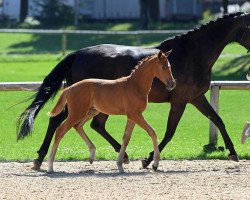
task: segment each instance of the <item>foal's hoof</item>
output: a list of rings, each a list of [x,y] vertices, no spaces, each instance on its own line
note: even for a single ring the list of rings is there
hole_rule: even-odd
[[[147,159],[146,158],[142,159],[141,163],[142,161],[142,166],[144,169],[148,167],[149,164],[147,163]]]
[[[236,162],[239,162],[239,159],[237,154],[235,155],[228,155],[228,159]]]
[[[33,164],[34,166],[30,169],[35,170],[40,170],[41,163],[36,159],[34,161],[33,159]]]
[[[155,171],[157,171],[158,166],[156,166],[152,165],[152,169]]]
[[[123,158],[123,163],[125,164],[129,164],[130,162],[129,158]]]

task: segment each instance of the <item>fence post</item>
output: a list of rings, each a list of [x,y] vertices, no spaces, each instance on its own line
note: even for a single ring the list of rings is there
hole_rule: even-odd
[[[136,36],[136,46],[140,46],[141,44],[141,34],[137,33]]]
[[[62,55],[64,56],[66,54],[67,46],[67,35],[64,31],[62,34]]]
[[[217,114],[219,111],[219,86],[213,85],[215,86],[211,86],[210,97],[210,103],[213,108],[216,112]],[[211,120],[210,122],[209,133],[209,144],[214,146],[216,147],[217,145],[218,129]]]
[[[203,148],[205,152],[209,152],[214,151],[217,149],[218,129],[217,128],[210,119],[209,126],[209,144],[205,145],[204,146]],[[210,92],[210,103],[213,108],[214,109],[217,114],[219,110],[219,86],[217,85],[211,85]]]

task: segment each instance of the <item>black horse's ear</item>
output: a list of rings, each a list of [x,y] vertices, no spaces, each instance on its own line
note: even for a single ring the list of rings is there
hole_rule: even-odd
[[[158,55],[158,59],[162,59],[161,58],[163,54],[162,51],[159,51]]]
[[[172,49],[165,53],[166,57],[167,55],[167,58],[172,51]]]

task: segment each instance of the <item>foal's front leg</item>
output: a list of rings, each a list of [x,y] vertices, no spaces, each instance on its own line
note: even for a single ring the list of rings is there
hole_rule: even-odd
[[[115,150],[116,152],[120,152],[121,145],[106,131],[105,126],[106,122],[108,118],[108,115],[101,113],[100,113],[94,117],[91,123],[91,128],[98,132],[98,133],[110,143]],[[129,164],[129,158],[126,152],[125,152],[123,160],[124,165],[125,164]]]
[[[159,164],[160,156],[160,152],[158,146],[157,140],[157,136],[154,130],[147,122],[144,118],[141,113],[136,113],[138,114],[131,115],[130,118],[142,128],[148,133],[152,140],[154,148],[154,157],[153,155],[154,162],[152,166],[155,171],[157,170]]]
[[[121,147],[117,161],[117,163],[118,169],[120,173],[124,173],[124,170],[122,164],[123,164],[123,160],[126,148],[130,140],[132,132],[134,128],[135,124],[132,120],[128,119],[127,120],[125,131],[123,138],[123,142],[121,146]]]

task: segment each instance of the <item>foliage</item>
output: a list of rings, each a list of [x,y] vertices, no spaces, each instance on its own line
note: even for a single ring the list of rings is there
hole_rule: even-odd
[[[44,1],[35,0],[35,2],[37,6],[37,13],[40,13],[40,15],[36,16],[39,21],[44,25],[51,25],[68,24],[73,22],[73,11],[72,7],[68,6],[63,3],[63,0],[42,0]]]
[[[208,10],[207,10],[203,12],[202,21],[201,19],[200,23],[204,24],[212,20],[214,20],[215,16]]]

